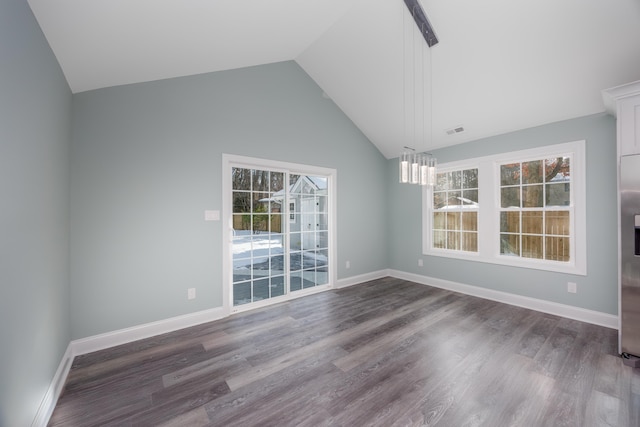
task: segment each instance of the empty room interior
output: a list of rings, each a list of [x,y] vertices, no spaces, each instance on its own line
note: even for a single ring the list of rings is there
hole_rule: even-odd
[[[283,0],[213,1],[3,0],[0,4],[0,184],[2,231],[0,242],[0,426],[361,426],[463,426],[640,426],[640,236],[640,160],[640,16],[637,0],[585,1]]]

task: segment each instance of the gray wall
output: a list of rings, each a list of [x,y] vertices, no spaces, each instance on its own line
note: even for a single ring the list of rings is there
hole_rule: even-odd
[[[71,303],[72,335],[75,339],[222,305],[222,247],[220,222],[203,222],[204,209],[221,209],[221,162],[223,153],[242,155],[335,168],[338,176],[338,277],[347,277],[387,268],[386,234],[387,204],[382,195],[386,188],[386,160],[331,100],[323,98],[321,89],[293,61],[262,66],[97,90],[74,95],[71,161]],[[197,299],[189,301],[186,297],[188,287],[197,288]],[[344,270],[345,260],[351,260],[351,270]]]
[[[388,161],[388,179],[391,183],[389,195],[390,204],[396,207],[390,212],[388,229],[390,238],[389,262],[391,268],[403,271],[579,307],[616,315],[618,311],[617,289],[616,148],[615,119],[605,114],[589,116],[546,125],[433,151],[440,163],[578,140],[586,140],[587,210],[587,276],[578,276],[482,263],[421,255],[421,235],[414,230],[421,230],[420,206],[421,202],[420,190],[414,186],[397,184],[397,159]],[[567,281],[577,282],[579,291],[573,295],[567,292]],[[424,258],[424,267],[417,267],[417,258]]]
[[[617,260],[615,202],[615,122],[610,116],[598,115],[560,122],[436,151],[441,162],[582,139],[587,139],[587,209],[588,277],[421,256],[420,194],[416,187],[397,184],[397,161],[385,159],[294,62],[90,91],[72,97],[62,73],[25,0],[0,1],[0,185],[2,233],[0,243],[0,426],[30,425],[70,340],[222,305],[221,261],[222,249],[220,222],[203,222],[204,209],[221,209],[221,154],[229,153],[329,167],[338,169],[338,277],[343,278],[387,268],[411,272],[615,314],[617,310]],[[198,299],[187,302],[186,288],[197,287]],[[566,293],[566,281],[578,282],[578,294]],[[424,268],[417,267],[416,258],[425,258]],[[344,270],[345,260],[351,260],[351,270]]]
[[[59,66],[25,0],[2,0],[0,4],[0,189],[0,221],[2,225],[0,238],[0,426],[25,426],[31,424],[70,340],[69,313],[69,210],[68,167],[72,96]]]

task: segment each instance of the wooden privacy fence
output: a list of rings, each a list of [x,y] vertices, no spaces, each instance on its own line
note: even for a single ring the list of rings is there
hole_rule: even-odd
[[[252,230],[256,232],[266,232],[270,231],[274,233],[282,233],[282,214],[242,214],[233,216],[233,230]]]

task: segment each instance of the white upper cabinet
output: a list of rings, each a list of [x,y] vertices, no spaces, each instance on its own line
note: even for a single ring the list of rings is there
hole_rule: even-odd
[[[607,111],[617,117],[617,133],[618,155],[621,156],[635,154],[640,154],[640,81],[631,83],[604,90],[602,94]]]

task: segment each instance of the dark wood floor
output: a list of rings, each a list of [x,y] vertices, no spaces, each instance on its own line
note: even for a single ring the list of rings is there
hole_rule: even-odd
[[[400,280],[387,278],[348,288],[323,293],[75,358],[64,390],[49,424],[53,426],[506,426],[640,426],[640,370],[624,366],[617,354],[617,331]]]

